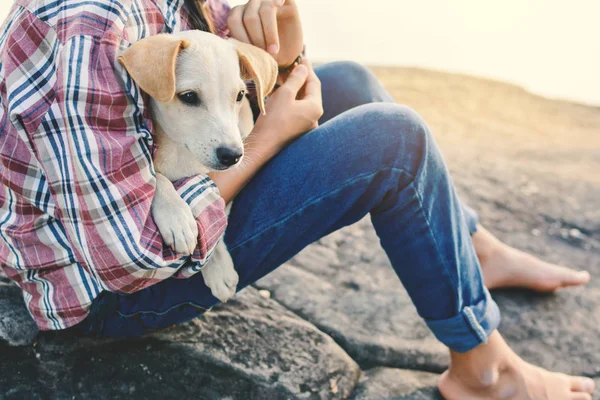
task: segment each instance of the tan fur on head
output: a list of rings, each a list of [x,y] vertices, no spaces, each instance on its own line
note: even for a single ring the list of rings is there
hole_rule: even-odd
[[[122,53],[118,59],[141,89],[150,95],[150,107],[155,130],[154,134],[160,150],[155,160],[155,169],[171,180],[213,170],[223,170],[230,167],[227,163],[225,154],[240,155],[236,164],[242,159],[244,147],[243,140],[252,130],[253,120],[248,101],[244,95],[246,90],[244,79],[255,81],[260,112],[265,113],[264,97],[272,91],[277,79],[278,67],[274,59],[262,49],[230,39],[226,40],[210,33],[197,30],[190,30],[171,34],[164,34],[148,37],[135,43]]]
[[[258,104],[262,113],[265,114],[265,108],[264,99],[273,89],[277,80],[278,74],[278,66],[275,60],[268,53],[261,49],[252,45],[230,39],[234,44],[240,60],[240,67],[242,78],[246,80],[254,80],[256,87]]]
[[[125,67],[128,72],[137,83],[141,89],[160,102],[168,102],[174,98],[176,91],[176,77],[175,73],[176,65],[176,60],[181,50],[186,49],[190,45],[189,41],[176,38],[171,35],[161,34],[143,39],[133,44],[118,57],[118,61]]]

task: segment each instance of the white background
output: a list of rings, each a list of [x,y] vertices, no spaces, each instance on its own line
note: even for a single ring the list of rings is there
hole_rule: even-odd
[[[302,14],[309,54],[315,61],[350,59],[370,64],[417,66],[466,73],[513,82],[540,94],[600,105],[600,0],[297,0]],[[0,19],[4,20],[10,6],[10,0],[0,0]],[[245,0],[232,0],[232,4],[242,4]]]

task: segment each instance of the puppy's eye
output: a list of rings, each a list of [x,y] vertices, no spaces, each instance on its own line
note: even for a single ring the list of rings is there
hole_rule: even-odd
[[[243,91],[242,89],[237,95],[236,102],[238,102],[238,103],[242,101],[244,97],[245,93],[244,89]]]
[[[178,95],[178,98],[184,103],[188,105],[194,106],[198,106],[200,104],[200,100],[198,94],[194,92],[186,92]]]

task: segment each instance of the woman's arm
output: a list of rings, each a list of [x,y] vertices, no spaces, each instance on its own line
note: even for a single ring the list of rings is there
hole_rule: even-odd
[[[235,196],[256,173],[256,172],[290,142],[310,130],[318,126],[318,121],[323,113],[320,82],[308,60],[304,59],[301,63],[290,75],[286,82],[271,95],[266,107],[266,114],[259,116],[252,132],[246,141],[245,150],[245,160],[239,167],[222,172],[209,174],[217,186],[223,199],[227,202],[231,201]]]
[[[46,200],[51,221],[59,220],[65,242],[56,245],[68,247],[74,254],[73,262],[97,279],[104,290],[127,293],[134,292],[173,275],[186,263],[204,264],[226,228],[225,204],[213,182],[205,176],[195,176],[175,182],[175,188],[193,211],[199,230],[198,244],[191,258],[175,253],[164,243],[150,212],[156,184],[148,141],[152,138],[146,122],[140,93],[122,67],[114,65],[120,46],[120,38],[112,33],[98,36],[88,34],[76,35],[57,46],[36,42],[40,37],[56,38],[56,33],[41,36],[36,29],[52,29],[39,21],[34,28],[23,27],[24,34],[19,44],[11,47],[14,51],[3,57],[3,70],[15,81],[30,82],[23,92],[28,95],[20,108],[11,106],[9,112],[18,133],[9,138],[13,141],[23,141],[27,144],[19,147],[30,151],[19,156],[22,171],[41,175],[39,186],[47,185],[51,196]],[[23,65],[41,65],[47,72],[41,85]],[[11,85],[11,97],[20,89],[19,85]],[[44,52],[37,48],[54,50]]]

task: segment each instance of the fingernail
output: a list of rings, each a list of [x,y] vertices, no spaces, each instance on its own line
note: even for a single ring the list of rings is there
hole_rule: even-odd
[[[275,0],[275,5],[277,6],[281,6],[283,5],[285,0]]]
[[[279,46],[276,44],[271,44],[273,45],[269,45],[267,50],[270,54],[275,55],[277,54],[279,50]]]

